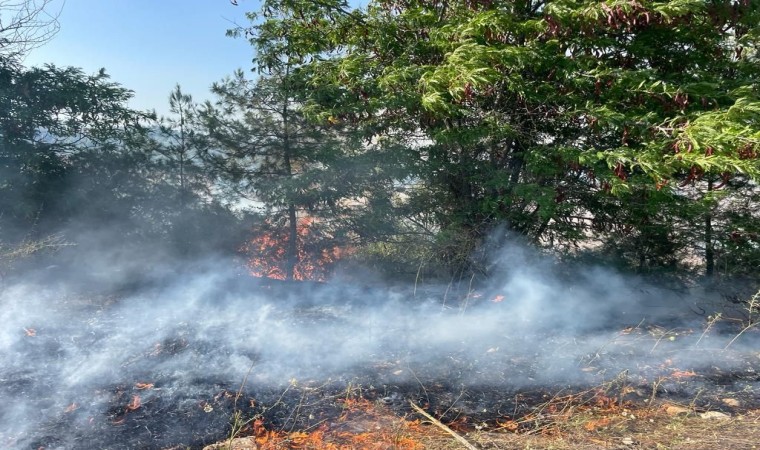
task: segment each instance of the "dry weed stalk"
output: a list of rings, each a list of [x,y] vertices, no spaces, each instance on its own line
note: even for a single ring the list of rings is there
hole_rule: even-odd
[[[703,332],[695,344],[695,346],[698,346],[702,340],[712,328],[722,317],[722,313],[717,313],[708,317],[708,322]]]
[[[290,380],[289,384],[283,391],[275,402],[271,405],[263,408],[262,412],[258,413],[247,419],[243,418],[243,413],[237,406],[238,401],[241,396],[245,385],[253,369],[256,362],[252,363],[242,381],[233,401],[233,414],[231,418],[231,429],[227,447],[228,450],[232,450],[233,446],[233,442],[247,426],[256,421],[261,419],[266,411],[279,405],[284,397],[290,389],[296,385],[296,380]]]
[[[760,290],[758,290],[750,299],[746,306],[747,316],[746,321],[743,321],[743,328],[739,332],[724,348],[724,350],[731,346],[734,342],[746,332],[757,325],[760,321],[758,321],[758,309],[760,306]]]
[[[61,234],[55,234],[36,240],[25,239],[19,244],[12,247],[5,247],[0,242],[0,277],[2,277],[3,269],[7,270],[11,268],[14,262],[27,258],[43,251],[57,250],[65,246],[71,246],[75,244],[67,242]]]
[[[257,418],[257,415],[245,421],[242,416],[242,412],[238,409],[237,404],[248,378],[252,371],[255,363],[252,363],[242,381],[233,401],[233,415],[231,419],[231,429],[228,441],[228,450],[232,450],[233,441],[247,425]]]

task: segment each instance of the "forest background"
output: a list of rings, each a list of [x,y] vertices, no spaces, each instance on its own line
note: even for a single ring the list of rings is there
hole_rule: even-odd
[[[251,73],[239,71],[214,84],[211,99],[198,104],[178,86],[168,95],[168,115],[128,108],[131,91],[110,79],[105,70],[91,76],[73,67],[26,67],[22,59],[31,49],[54,38],[57,22],[46,11],[49,0],[4,0],[0,2],[0,272],[4,278],[45,267],[94,273],[105,264],[122,266],[126,278],[158,263],[182,264],[211,257],[241,258],[250,274],[275,278],[324,280],[341,267],[358,266],[390,279],[470,281],[490,275],[489,251],[509,240],[520,242],[562,261],[611,266],[623,271],[701,281],[757,278],[760,259],[760,0],[587,1],[375,0],[359,7],[337,0],[268,0],[248,16],[251,23],[228,30],[229,35],[251,42]]]

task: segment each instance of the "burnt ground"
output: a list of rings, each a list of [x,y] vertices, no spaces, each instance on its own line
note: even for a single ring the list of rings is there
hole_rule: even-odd
[[[485,333],[457,329],[443,340],[435,337],[440,328],[425,329],[425,323],[440,320],[449,328],[496,315],[504,303],[467,301],[433,309],[405,303],[408,316],[422,310],[428,317],[421,322],[390,320],[377,330],[364,320],[357,329],[354,319],[365,312],[365,299],[359,307],[347,300],[367,293],[343,291],[336,303],[302,301],[320,286],[306,286],[300,291],[269,285],[256,288],[280,300],[258,323],[207,323],[218,307],[237,310],[237,300],[214,298],[195,303],[189,316],[182,313],[182,303],[160,311],[177,315],[157,322],[149,305],[161,301],[166,292],[158,290],[135,300],[133,295],[47,293],[42,311],[38,302],[5,336],[5,360],[0,370],[0,448],[61,449],[97,448],[126,449],[200,448],[229,437],[232,417],[241,417],[242,433],[255,432],[253,424],[284,432],[344,426],[347,405],[361,400],[399,417],[414,417],[411,401],[460,433],[480,433],[485,449],[489,431],[533,432],[553,425],[563,411],[586,412],[596,409],[632,410],[682,404],[690,413],[720,412],[733,417],[760,409],[760,355],[758,331],[749,315],[711,321],[708,316],[612,322],[572,330],[532,321],[517,333],[499,333],[489,326]],[[297,330],[309,339],[290,344],[291,335],[278,335],[276,330]],[[358,353],[336,348],[346,342],[359,347]],[[328,336],[333,330],[349,330],[351,335]],[[333,360],[332,355],[343,352],[350,357]],[[266,305],[253,303],[246,307],[261,310]],[[241,345],[263,328],[266,332]],[[242,341],[230,342],[230,336],[242,336]]]

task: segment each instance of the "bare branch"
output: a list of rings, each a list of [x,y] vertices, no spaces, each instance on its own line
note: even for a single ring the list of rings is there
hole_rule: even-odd
[[[0,57],[15,59],[21,59],[32,50],[48,42],[61,28],[58,20],[65,1],[61,3],[61,8],[53,8],[49,6],[58,0],[0,0]]]

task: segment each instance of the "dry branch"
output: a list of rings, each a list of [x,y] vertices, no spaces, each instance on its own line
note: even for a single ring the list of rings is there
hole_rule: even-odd
[[[410,404],[415,411],[422,415],[438,427],[449,434],[453,437],[466,448],[469,450],[479,450],[466,440],[466,439],[438,420],[424,410],[413,402],[410,400]]]

